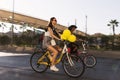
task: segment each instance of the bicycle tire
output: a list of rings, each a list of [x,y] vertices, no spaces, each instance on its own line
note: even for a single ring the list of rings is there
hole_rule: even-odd
[[[88,54],[90,55],[85,55],[83,59],[84,63],[86,66],[86,67],[91,68],[95,66],[97,62],[96,57],[92,55]]]
[[[72,56],[71,57],[71,58],[74,63],[74,64],[75,65],[71,66],[67,58],[67,57],[68,56],[64,57],[63,62],[63,68],[65,72],[68,76],[76,78],[82,76],[85,70],[85,66],[84,63],[81,58],[76,56],[76,55]]]
[[[31,55],[30,60],[30,65],[32,69],[36,72],[40,73],[44,72],[48,69],[49,65],[43,64],[38,63],[39,58],[44,54],[42,53],[35,52]],[[42,61],[49,63],[49,61],[48,57],[45,56],[45,57]]]

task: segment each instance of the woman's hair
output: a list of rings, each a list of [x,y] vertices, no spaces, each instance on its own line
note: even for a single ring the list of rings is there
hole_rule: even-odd
[[[48,24],[46,29],[44,30],[47,31],[48,29],[48,27],[53,28],[52,21],[57,18],[53,17],[52,17],[51,16],[50,21]]]
[[[53,17],[52,17],[51,16],[50,21],[48,25],[48,27],[49,27],[53,28],[52,21],[57,18]]]
[[[68,28],[71,32],[72,28],[77,28],[77,26],[75,25],[70,25]]]

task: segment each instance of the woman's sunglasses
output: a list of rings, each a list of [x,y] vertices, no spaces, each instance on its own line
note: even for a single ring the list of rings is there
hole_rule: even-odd
[[[56,22],[58,21],[56,20],[52,20]]]

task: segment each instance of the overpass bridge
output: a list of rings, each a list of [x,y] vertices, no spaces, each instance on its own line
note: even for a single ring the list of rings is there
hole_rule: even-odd
[[[17,24],[21,25],[28,24],[28,25],[36,28],[45,29],[48,23],[48,21],[44,20],[29,16],[17,13],[9,11],[4,10],[0,10],[0,21],[2,22],[6,22],[10,23]],[[56,30],[62,31],[66,29],[67,29],[67,27],[59,24],[57,24],[56,28],[58,29]],[[85,36],[85,33],[81,31],[77,30],[75,33],[75,34]]]

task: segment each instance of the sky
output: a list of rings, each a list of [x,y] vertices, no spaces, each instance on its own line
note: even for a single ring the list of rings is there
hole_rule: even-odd
[[[84,32],[86,32],[86,26],[87,28],[87,33],[90,34],[100,33],[107,34],[107,35],[112,34],[112,28],[106,25],[110,22],[109,21],[116,19],[119,23],[117,28],[116,26],[116,34],[120,34],[120,4],[120,0],[5,0],[0,0],[0,9],[9,10],[9,11],[13,11],[13,1],[14,1],[14,11],[18,13],[34,17],[45,20],[49,21],[50,18],[54,16],[55,17],[57,18],[57,22],[62,25],[67,26],[74,24],[76,24],[78,28],[76,29]]]

